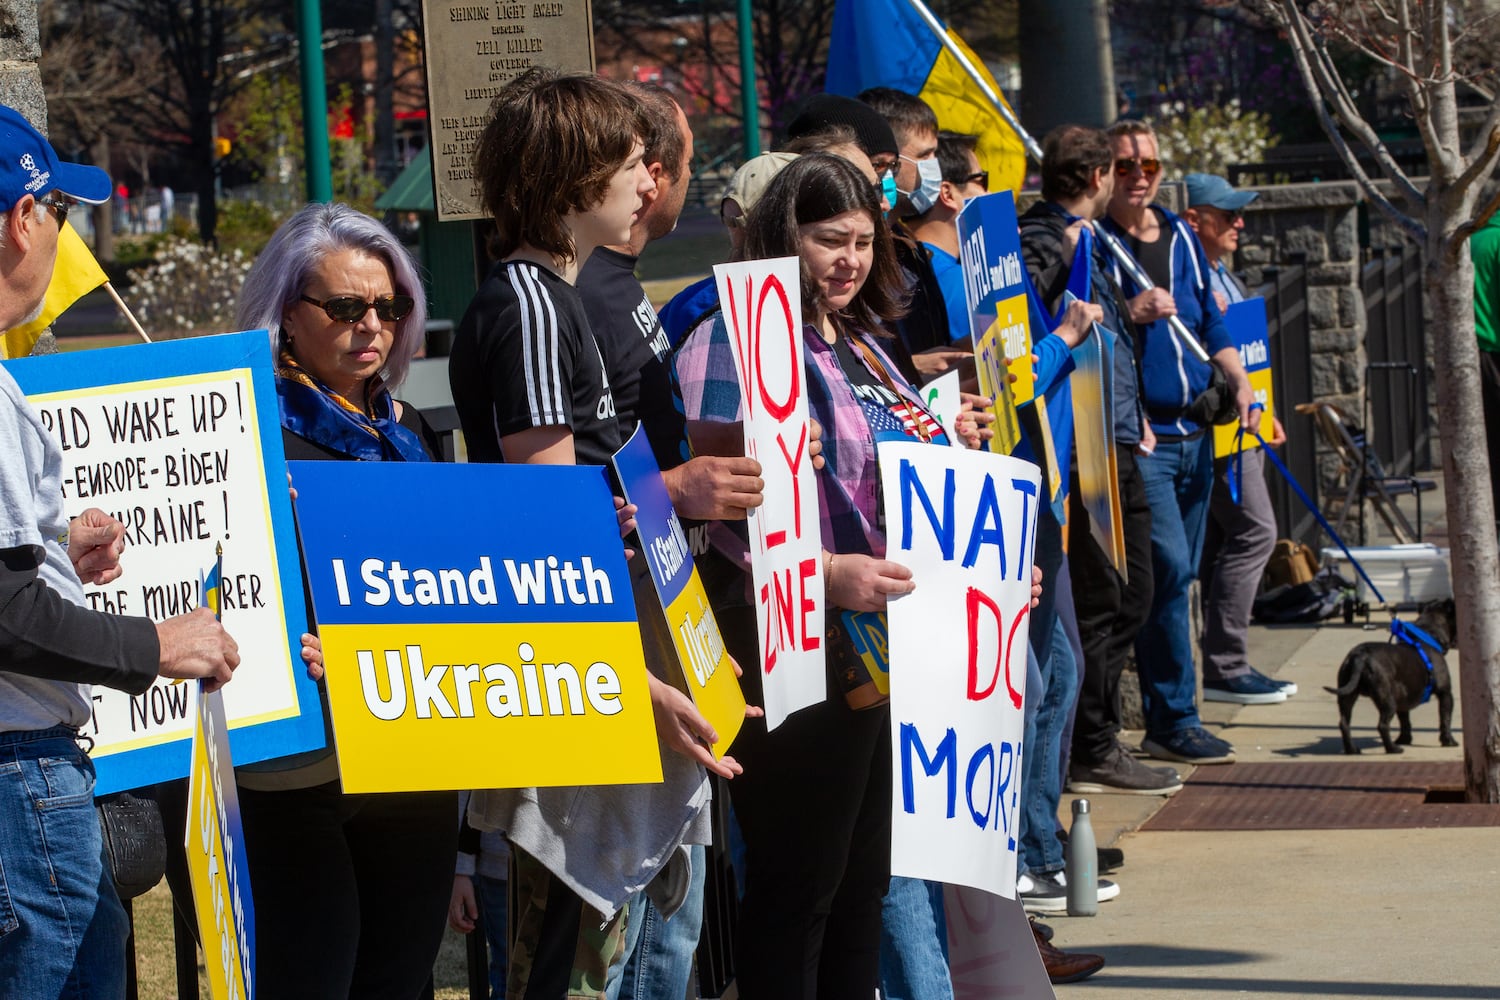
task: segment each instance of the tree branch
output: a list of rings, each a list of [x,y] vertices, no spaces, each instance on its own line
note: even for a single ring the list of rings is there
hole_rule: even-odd
[[[1295,0],[1272,0],[1271,14],[1286,28],[1294,57],[1319,120],[1335,149],[1366,196],[1397,225],[1419,243],[1425,243],[1427,229],[1413,217],[1398,210],[1372,181],[1342,135],[1327,102],[1328,95],[1320,84],[1320,75],[1315,73],[1310,57],[1316,54],[1319,50],[1301,13],[1295,6]],[[1415,192],[1409,180],[1396,168],[1406,187]],[[1356,115],[1356,120],[1369,133],[1369,125]],[[1426,204],[1419,192],[1414,202],[1419,205]],[[1358,135],[1360,130],[1350,127]]]

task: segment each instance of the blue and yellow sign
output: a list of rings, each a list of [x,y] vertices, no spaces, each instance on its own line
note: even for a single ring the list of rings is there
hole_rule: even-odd
[[[647,437],[640,427],[614,456],[614,465],[629,502],[637,506],[636,524],[643,551],[637,556],[646,560],[681,666],[686,690],[704,717],[712,724],[719,739],[711,748],[715,758],[722,758],[744,722],[746,703],[692,557],[684,531],[671,502]]]
[[[406,463],[291,462],[305,563],[324,651],[327,689],[344,791],[363,792],[655,782],[661,780],[661,767],[634,603],[610,493],[600,469],[588,467]]]
[[[195,725],[190,754],[188,819],[185,843],[195,913],[212,1000],[253,1000],[254,940],[253,904],[224,708],[220,693],[203,693],[201,681],[195,687]]]
[[[1238,350],[1255,398],[1265,408],[1261,414],[1260,434],[1267,440],[1271,439],[1274,419],[1273,377],[1264,299],[1257,297],[1232,304],[1224,314],[1224,319],[1232,341]],[[1223,458],[1234,454],[1238,451],[1261,447],[1256,438],[1248,432],[1241,438],[1237,422],[1213,427],[1215,458]],[[1243,443],[1236,448],[1237,438]]]
[[[1056,467],[1045,410],[1045,401],[1036,394],[1032,358],[1030,311],[1013,194],[1000,191],[967,201],[957,220],[966,296],[981,391],[996,401],[995,434],[988,447],[995,453],[1012,454],[1022,439],[1022,427],[1017,408],[1033,405],[1041,439],[1035,443],[1043,465],[1055,473]]]

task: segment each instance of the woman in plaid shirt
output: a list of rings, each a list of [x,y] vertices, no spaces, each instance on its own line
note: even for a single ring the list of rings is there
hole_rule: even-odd
[[[807,394],[810,416],[822,425],[824,466],[818,477],[830,631],[842,628],[840,609],[880,613],[890,598],[914,587],[909,569],[886,559],[875,447],[878,440],[915,438],[945,445],[948,437],[879,343],[904,309],[904,293],[873,167],[826,154],[805,154],[782,170],[747,219],[746,259],[799,256]],[[730,790],[748,849],[737,962],[740,994],[746,998],[869,998],[878,984],[882,901],[889,878],[891,777],[888,710],[882,707],[856,712],[838,695],[797,713],[769,734],[761,720],[748,720],[732,750],[745,769]],[[684,340],[675,364],[689,422],[733,423],[741,419],[739,389],[723,317],[707,319]],[[743,663],[758,656],[754,608],[743,593],[744,578],[722,592],[716,611],[730,651]],[[722,554],[745,568],[749,548],[721,531],[716,538]],[[956,429],[967,443],[978,444],[978,425],[967,411]],[[759,676],[745,675],[746,697],[758,702]]]

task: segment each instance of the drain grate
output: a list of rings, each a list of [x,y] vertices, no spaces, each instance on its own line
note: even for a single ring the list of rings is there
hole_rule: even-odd
[[[1436,828],[1500,826],[1500,805],[1472,805],[1462,802],[1463,775],[1461,762],[1303,762],[1287,763],[1245,763],[1198,768],[1179,790],[1141,829],[1155,831]]]

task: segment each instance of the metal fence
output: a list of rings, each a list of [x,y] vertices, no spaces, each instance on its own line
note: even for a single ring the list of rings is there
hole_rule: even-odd
[[[1362,417],[1372,449],[1388,474],[1408,475],[1431,468],[1432,425],[1428,396],[1428,367],[1422,305],[1420,249],[1405,241],[1395,246],[1373,249],[1371,259],[1362,267],[1361,281],[1366,313],[1366,406]]]
[[[1277,415],[1287,430],[1288,440],[1279,453],[1293,476],[1310,491],[1317,488],[1317,432],[1310,417],[1294,413],[1294,405],[1312,400],[1310,333],[1307,272],[1301,264],[1264,270],[1264,284],[1255,291],[1265,299],[1272,366],[1273,393]],[[1319,531],[1315,518],[1298,499],[1289,484],[1267,464],[1268,487],[1276,517],[1279,537],[1293,539],[1317,548]]]

